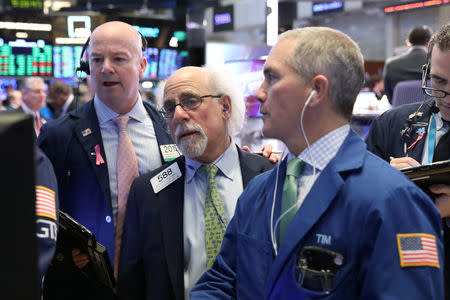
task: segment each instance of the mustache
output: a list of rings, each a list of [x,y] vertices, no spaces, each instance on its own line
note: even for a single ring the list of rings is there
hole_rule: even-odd
[[[183,124],[178,124],[175,130],[175,134],[174,134],[176,141],[176,143],[178,143],[180,135],[186,132],[198,132],[202,133],[203,136],[204,132],[202,128],[199,124],[195,124],[181,123]]]

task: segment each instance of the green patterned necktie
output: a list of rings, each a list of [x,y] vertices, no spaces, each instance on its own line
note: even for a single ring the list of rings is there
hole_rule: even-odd
[[[287,167],[286,176],[283,188],[281,213],[280,216],[293,206],[294,206],[297,201],[298,195],[298,177],[302,171],[305,165],[303,161],[297,158],[292,158],[289,162]],[[281,243],[283,239],[284,234],[295,214],[297,209],[293,208],[281,218],[280,223],[279,242]]]
[[[207,264],[208,269],[211,267],[216,257],[220,250],[227,223],[222,200],[217,190],[214,178],[218,170],[217,166],[213,164],[209,164],[202,167],[207,175],[208,185],[205,202],[204,216],[205,220],[205,241]]]

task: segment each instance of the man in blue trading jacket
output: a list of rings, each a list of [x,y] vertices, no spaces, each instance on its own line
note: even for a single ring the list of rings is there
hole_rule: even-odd
[[[95,93],[93,100],[53,122],[49,122],[41,132],[38,142],[53,164],[58,180],[61,209],[67,213],[94,233],[98,241],[106,246],[111,262],[114,262],[115,250],[115,232],[119,207],[117,163],[118,140],[119,132],[115,122],[118,117],[129,117],[126,131],[137,159],[138,172],[142,174],[159,167],[166,158],[160,151],[158,146],[172,144],[164,119],[154,106],[143,103],[139,94],[139,79],[143,77],[147,63],[142,54],[143,43],[139,34],[134,28],[124,22],[108,22],[96,28],[91,37],[87,49],[89,53],[89,65],[85,69],[90,73]],[[56,274],[50,274],[54,283],[48,290],[56,294],[48,295],[46,299],[100,299],[74,269],[73,278],[62,278]],[[74,249],[74,261],[79,267],[87,263],[87,256]],[[65,296],[57,295],[58,289]]]
[[[255,177],[238,200],[234,216],[227,229],[221,250],[212,268],[203,275],[191,292],[191,299],[300,299],[304,297],[312,299],[443,299],[441,224],[438,211],[426,194],[399,172],[368,151],[363,141],[349,126],[354,101],[362,86],[364,73],[363,58],[358,46],[342,32],[325,27],[307,27],[284,32],[269,54],[264,67],[264,81],[255,95],[262,103],[263,129],[264,136],[281,139],[291,151],[278,168]]]
[[[424,68],[423,77],[424,93],[434,98],[420,103],[402,106],[387,112],[374,121],[366,139],[368,149],[385,160],[390,162],[393,166],[400,169],[407,167],[416,166],[433,162],[450,158],[450,149],[448,145],[450,113],[450,99],[449,95],[450,87],[450,24],[446,24],[438,31],[431,41],[428,54],[427,64]],[[450,191],[450,185],[432,185],[429,190],[436,195],[434,201],[444,220],[444,237],[445,259],[444,275],[445,275],[446,299],[450,300]],[[429,78],[431,87],[426,83]]]
[[[39,281],[42,281],[55,253],[58,221],[58,197],[57,182],[53,168],[51,163],[39,147],[36,147],[36,204],[36,219],[37,225],[38,251],[39,263],[38,267],[39,277]]]
[[[164,113],[167,119],[171,135],[184,155],[165,165],[138,178],[131,187],[124,232],[120,266],[118,291],[120,299],[188,299],[189,291],[206,269],[210,267],[216,255],[208,251],[219,250],[224,230],[233,214],[237,200],[243,189],[254,176],[273,167],[268,159],[242,151],[233,143],[230,136],[241,128],[244,120],[245,106],[239,87],[233,85],[227,72],[196,67],[184,67],[173,74],[165,83],[162,104]],[[218,235],[214,250],[208,245],[209,221],[208,207],[212,208],[212,216],[220,217],[222,233]],[[218,167],[217,173],[214,178],[216,189],[214,193],[220,201],[209,207],[208,194],[213,192],[208,189],[208,177],[205,171],[205,166]]]

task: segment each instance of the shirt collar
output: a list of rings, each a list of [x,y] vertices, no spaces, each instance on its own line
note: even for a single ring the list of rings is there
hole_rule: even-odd
[[[22,108],[24,112],[28,114],[33,115],[34,118],[37,115],[35,114],[37,113],[32,110],[23,102],[22,104]]]
[[[113,119],[119,115],[119,114],[114,111],[106,105],[95,95],[94,100],[94,105],[97,115],[100,126],[101,125]],[[129,112],[125,114],[136,120],[143,123],[146,117],[147,113],[142,100],[140,94],[138,94],[138,99],[136,103],[133,107]]]
[[[425,46],[417,45],[413,45],[415,46],[411,46],[411,51],[414,49],[421,49],[425,51],[426,52],[428,51],[426,47]]]
[[[64,104],[62,108],[62,110],[63,112],[67,112],[68,108],[74,99],[74,95],[72,94],[70,94],[68,98]]]
[[[298,158],[302,160],[309,165],[314,166],[317,170],[322,171],[331,160],[334,157],[348,135],[350,130],[350,125],[346,124],[332,131],[319,139],[302,152],[300,154]],[[288,161],[296,156],[289,152]]]
[[[238,151],[236,146],[234,142],[231,142],[230,145],[225,152],[212,163],[215,164],[222,173],[225,176],[232,180],[233,180],[233,170],[235,166],[234,160],[238,159]],[[200,167],[206,164],[204,164],[186,157],[186,181],[190,183]]]

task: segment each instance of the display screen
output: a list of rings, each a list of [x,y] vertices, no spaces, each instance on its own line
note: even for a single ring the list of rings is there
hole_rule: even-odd
[[[5,100],[6,99],[8,95],[7,96],[8,90],[7,92],[7,87],[10,86],[15,90],[17,89],[17,83],[16,79],[12,78],[0,78],[0,98],[1,100]]]
[[[255,99],[254,95],[256,91],[259,87],[264,79],[263,71],[262,71],[265,61],[266,60],[260,59],[256,59],[254,60],[239,60],[226,62],[225,65],[229,71],[233,72],[232,73],[240,84],[245,98],[246,110],[246,115],[249,117],[260,117],[262,116],[259,110],[260,108],[260,103]]]
[[[6,41],[0,38],[0,75],[11,76],[52,76],[52,45],[43,40],[31,41],[22,39],[18,39],[14,41]]]
[[[171,74],[186,64],[188,53],[187,51],[179,51],[172,49],[161,49],[160,54],[158,70],[158,78],[163,79],[168,78]]]
[[[147,48],[145,52],[142,54],[146,57],[147,61],[147,66],[144,75],[143,79],[156,79],[158,74],[157,72],[158,70],[159,50],[160,49],[154,48]]]
[[[80,61],[80,57],[82,49],[82,46],[53,46],[53,56],[54,78],[73,78],[79,76],[84,77],[88,76],[83,72],[78,72],[79,74],[76,73],[76,68],[79,67]]]

